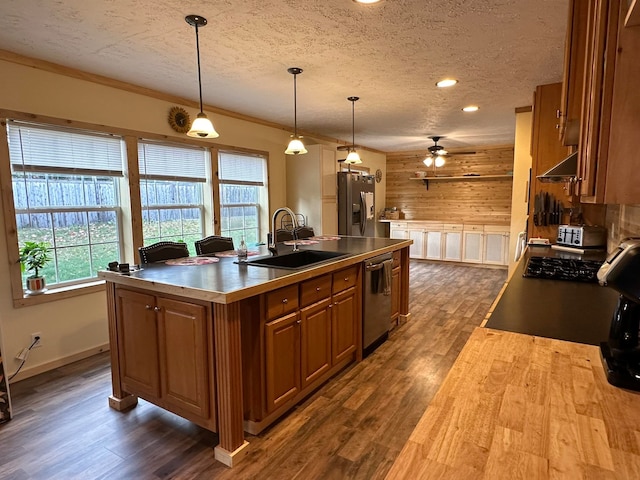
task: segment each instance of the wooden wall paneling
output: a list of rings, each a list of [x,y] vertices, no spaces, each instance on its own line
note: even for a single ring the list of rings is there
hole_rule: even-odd
[[[386,207],[397,206],[403,213],[405,219],[418,220],[431,220],[466,223],[510,224],[512,177],[486,179],[430,181],[427,189],[423,182],[410,180],[418,172],[432,173],[422,162],[425,155],[424,151],[391,153],[387,155],[387,184]],[[493,175],[504,175],[513,172],[513,146],[500,146],[502,147],[476,148],[476,154],[456,156],[455,151],[451,151],[447,158],[445,166],[439,169],[436,174],[446,176],[462,176],[466,174]]]

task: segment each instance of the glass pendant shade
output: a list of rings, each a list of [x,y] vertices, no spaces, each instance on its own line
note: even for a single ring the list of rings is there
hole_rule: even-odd
[[[435,166],[439,168],[440,167],[444,166],[445,162],[445,158],[442,156],[438,155],[435,159]]]
[[[350,164],[360,164],[363,162],[362,161],[359,156],[355,149],[354,149],[349,152],[349,153],[346,158],[345,163]]]
[[[429,155],[423,161],[424,165],[427,167],[431,167],[433,164],[433,157]]]
[[[307,150],[302,142],[298,137],[294,137],[289,143],[287,149],[285,150],[285,154],[292,155],[306,154]]]
[[[216,131],[213,125],[204,113],[201,112],[193,122],[190,129],[187,133],[188,136],[200,138],[216,138],[220,136]]]

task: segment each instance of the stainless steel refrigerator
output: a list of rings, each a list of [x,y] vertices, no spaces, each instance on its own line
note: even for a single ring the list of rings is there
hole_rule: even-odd
[[[338,235],[375,237],[375,176],[349,172],[339,172],[337,176],[338,180]]]

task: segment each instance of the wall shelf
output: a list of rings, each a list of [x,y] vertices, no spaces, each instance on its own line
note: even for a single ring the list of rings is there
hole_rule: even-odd
[[[509,174],[500,174],[496,175],[479,175],[445,176],[414,177],[409,178],[409,180],[419,180],[424,182],[426,188],[428,189],[429,181],[454,181],[477,180],[507,179],[508,178],[513,179],[513,175]]]

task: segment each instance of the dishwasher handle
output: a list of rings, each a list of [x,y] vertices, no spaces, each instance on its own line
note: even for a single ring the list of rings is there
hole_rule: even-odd
[[[365,270],[370,272],[371,271],[375,271],[380,270],[383,268],[384,264],[383,263],[379,263],[377,264],[370,264],[366,265]]]

